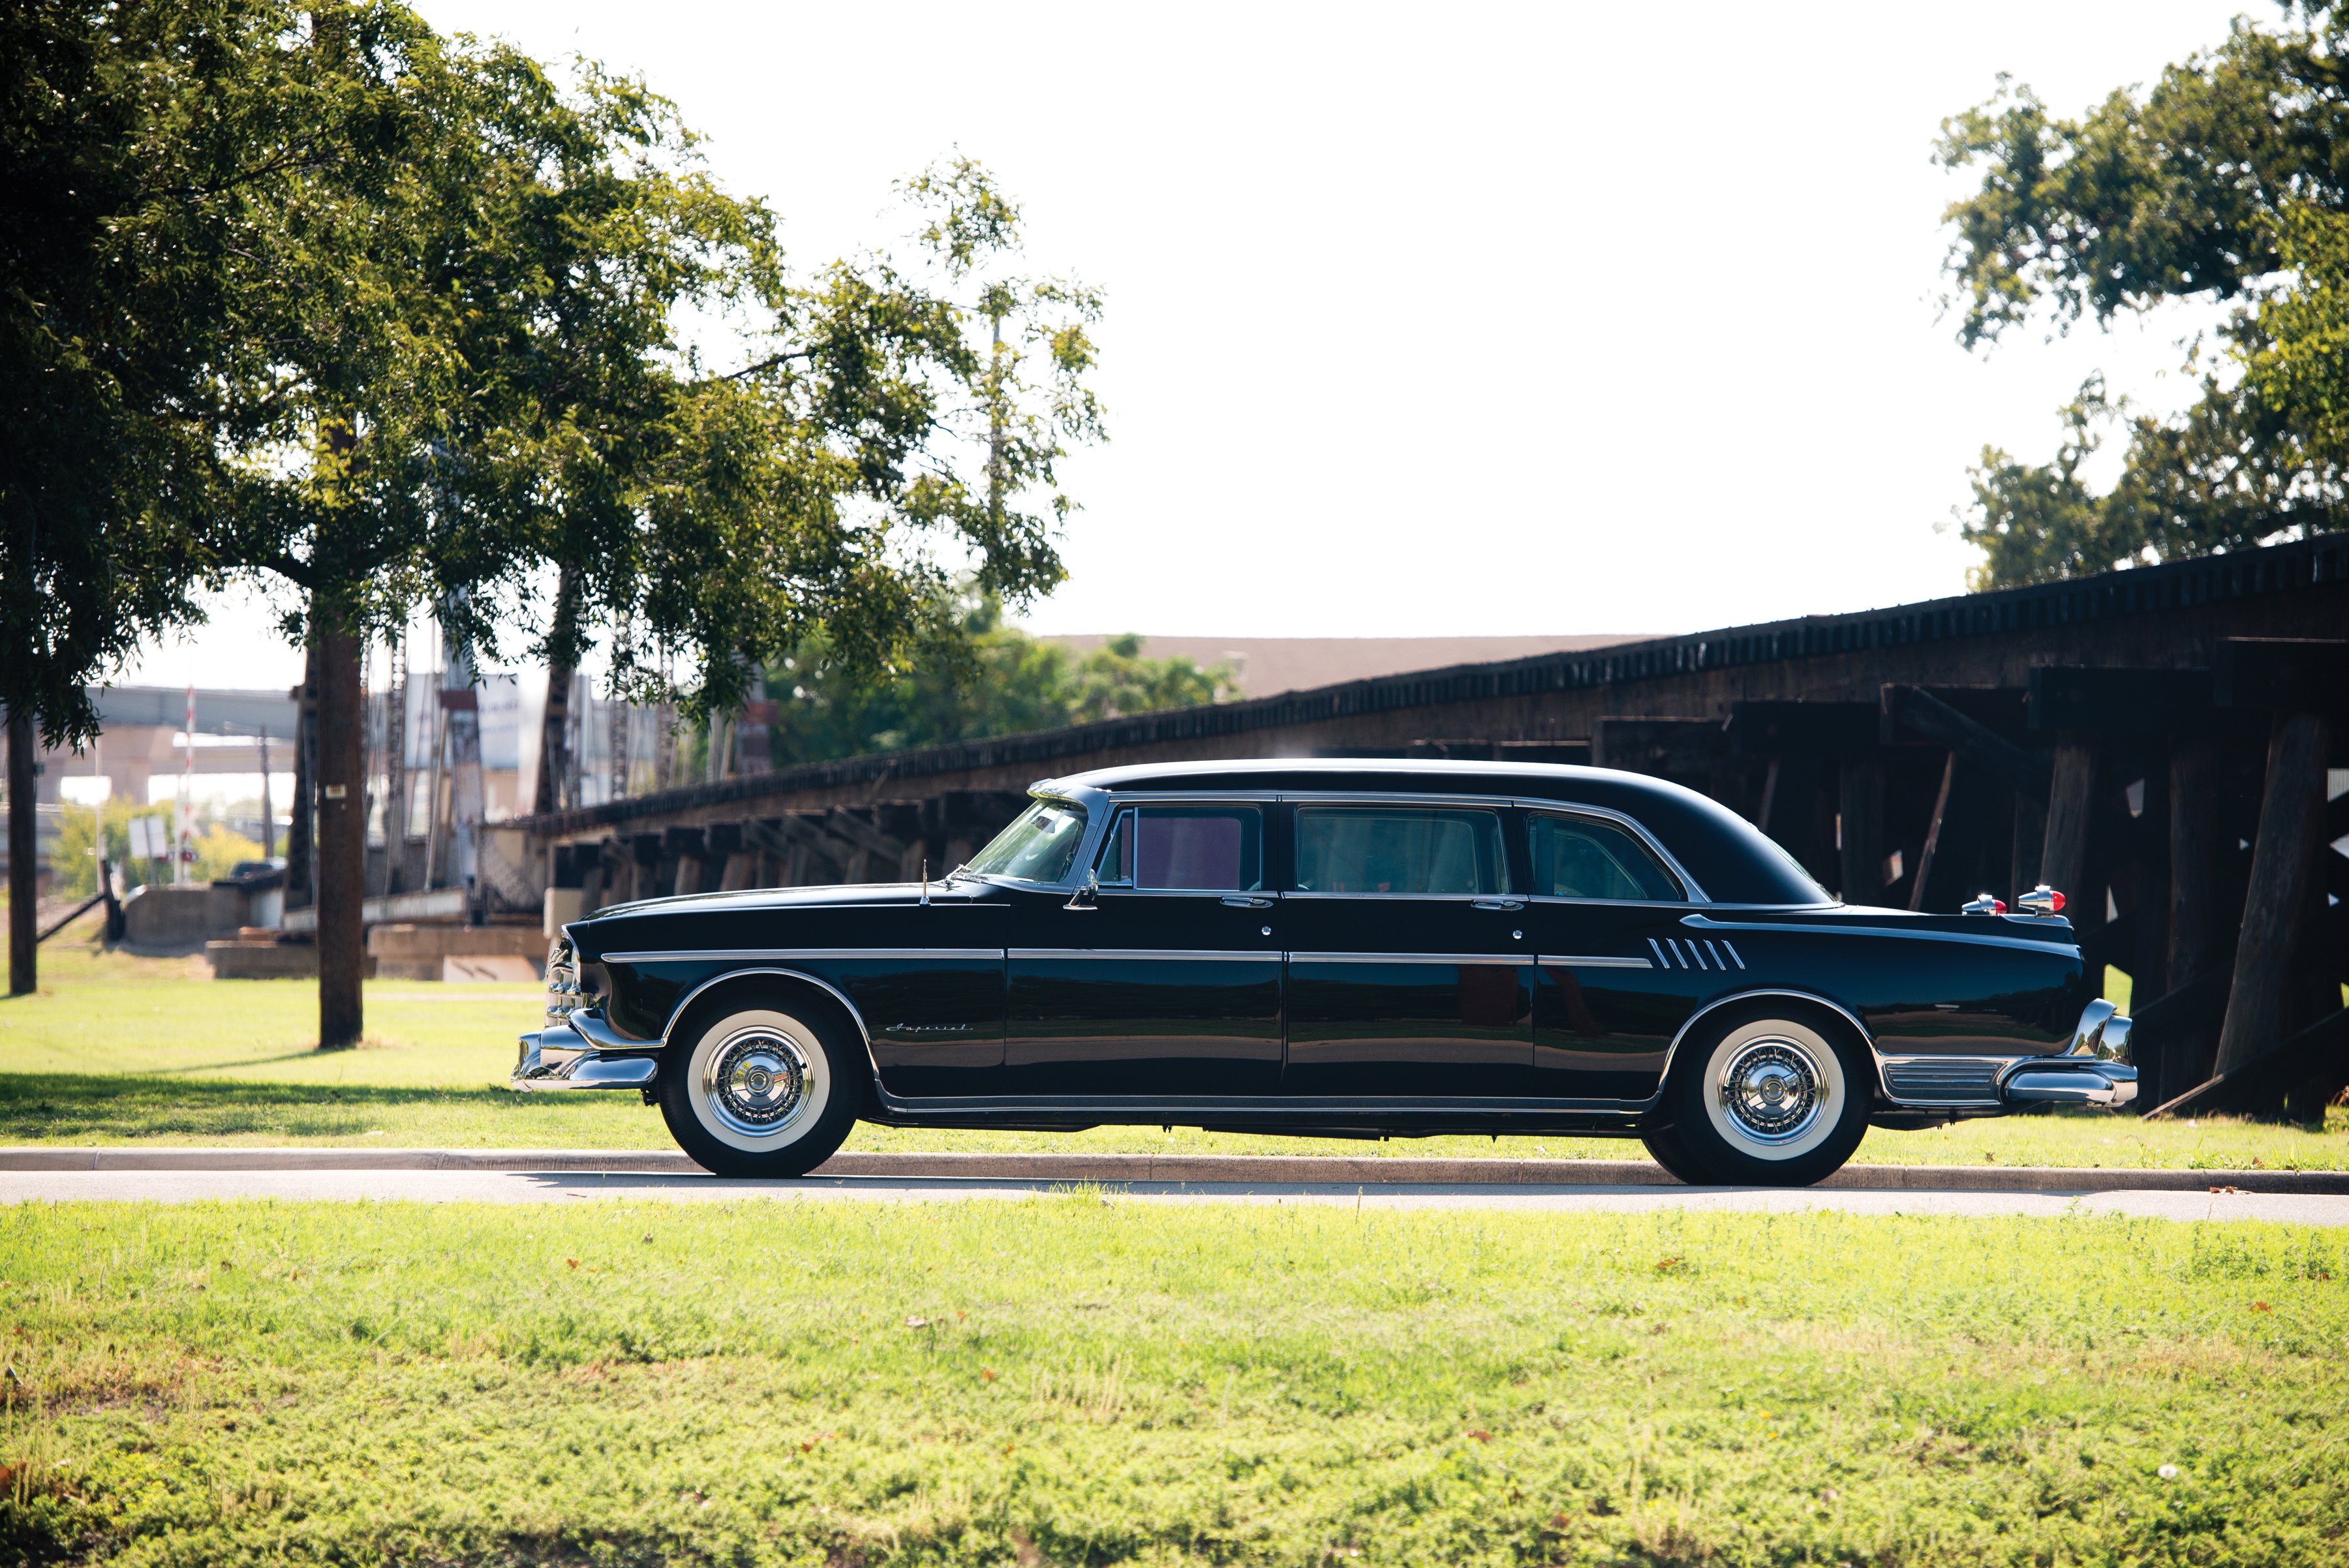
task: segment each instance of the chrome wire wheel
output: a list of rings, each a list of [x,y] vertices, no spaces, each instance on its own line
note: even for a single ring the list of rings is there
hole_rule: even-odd
[[[1702,1077],[1702,1104],[1713,1128],[1729,1146],[1751,1158],[1770,1161],[1790,1160],[1809,1153],[1827,1139],[1841,1117],[1848,1092],[1840,1056],[1816,1031],[1788,1019],[1764,1019],[1735,1026],[1712,1049]]]
[[[800,1021],[780,1012],[760,1011],[734,1014],[698,1041],[688,1068],[687,1085],[694,1116],[709,1135],[735,1149],[759,1153],[792,1145],[823,1116],[832,1093],[830,1061],[825,1052]]]

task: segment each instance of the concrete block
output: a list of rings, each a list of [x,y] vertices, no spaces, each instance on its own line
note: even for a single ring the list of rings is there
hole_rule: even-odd
[[[214,940],[207,942],[204,950],[215,980],[245,979],[315,979],[319,973],[316,946],[301,943],[278,943],[274,941]]]
[[[367,951],[382,961],[436,961],[447,957],[521,957],[543,963],[548,940],[537,927],[518,925],[471,926],[451,923],[397,923],[371,927],[367,933]]]
[[[512,955],[452,955],[442,957],[440,979],[446,983],[534,983],[542,978],[539,965],[529,959]]]

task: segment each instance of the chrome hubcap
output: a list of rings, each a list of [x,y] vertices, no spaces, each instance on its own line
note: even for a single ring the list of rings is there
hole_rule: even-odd
[[[1822,1109],[1822,1074],[1808,1054],[1792,1041],[1773,1038],[1754,1041],[1742,1047],[1725,1066],[1721,1084],[1721,1101],[1731,1123],[1743,1136],[1767,1144],[1785,1143],[1801,1137],[1816,1119]]]
[[[786,1128],[807,1104],[810,1064],[801,1045],[785,1036],[766,1029],[754,1029],[729,1039],[710,1056],[702,1088],[718,1120],[745,1136],[771,1136]]]

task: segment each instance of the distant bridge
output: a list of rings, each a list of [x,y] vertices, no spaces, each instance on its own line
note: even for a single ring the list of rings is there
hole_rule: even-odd
[[[2010,898],[2044,877],[2065,889],[2093,959],[2135,976],[2140,1005],[2200,979],[2189,1057],[2167,1075],[2174,1086],[2201,1081],[2244,908],[2272,892],[2250,887],[2271,729],[2287,708],[2334,712],[2349,697],[2349,537],[2338,535],[2048,585],[1407,674],[1034,733],[795,767],[515,820],[508,847],[562,911],[654,894],[822,881],[899,879],[956,865],[1010,818],[1034,779],[1120,763],[1259,755],[1494,758],[1593,763],[1667,775],[1705,791],[1760,824],[1848,901],[1949,909],[1982,889]],[[2349,862],[2324,846],[2349,831],[2348,724],[2333,721],[2317,781],[2323,835],[2292,849],[2321,892],[2293,927],[2273,983],[2312,999],[2349,974]],[[2271,639],[2330,645],[2278,649]]]

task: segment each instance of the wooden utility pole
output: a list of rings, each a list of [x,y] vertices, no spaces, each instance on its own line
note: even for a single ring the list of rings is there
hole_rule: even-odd
[[[37,857],[35,756],[36,728],[31,714],[12,705],[7,714],[7,764],[10,939],[10,996],[30,994],[36,990],[37,915]]]
[[[313,644],[318,664],[316,829],[317,942],[319,960],[320,1049],[356,1047],[363,1034],[363,1005],[366,793],[361,661],[363,639],[349,626],[347,608],[315,605]]]
[[[562,568],[557,585],[554,644],[558,656],[550,662],[533,810],[537,813],[549,813],[574,805],[568,786],[574,772],[570,756],[569,705],[575,669],[569,659],[567,640],[577,622],[580,593],[578,573],[567,565]]]
[[[314,850],[316,765],[318,673],[317,652],[314,639],[305,653],[304,682],[293,691],[297,706],[293,796],[290,808],[285,891],[287,909],[313,905],[316,894]]]

